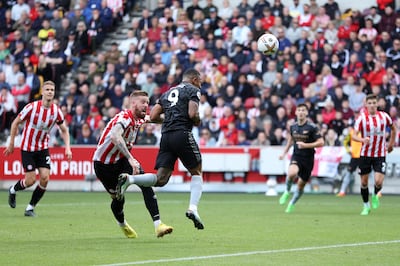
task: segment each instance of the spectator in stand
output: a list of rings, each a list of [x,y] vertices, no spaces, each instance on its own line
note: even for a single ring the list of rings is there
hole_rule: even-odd
[[[376,61],[375,63],[374,70],[368,73],[365,78],[366,78],[366,80],[370,85],[371,87],[376,85],[377,86],[381,86],[382,84],[382,79],[385,74],[386,76],[386,71],[382,66],[381,62],[380,61]]]
[[[298,22],[297,20],[293,20],[290,25],[290,27],[287,27],[285,34],[286,38],[290,41],[291,44],[295,44],[301,37],[302,29],[303,28],[299,27]]]
[[[327,100],[326,102],[325,100],[325,105],[321,112],[323,121],[324,124],[329,125],[330,125],[331,121],[335,119],[336,115],[336,110],[334,104],[335,103],[331,100]]]
[[[355,112],[359,112],[364,104],[365,98],[366,98],[366,94],[363,91],[363,87],[357,84],[355,92],[350,95],[349,96],[349,107]]]
[[[365,27],[360,29],[358,32],[358,36],[359,38],[363,35],[365,34],[367,36],[367,40],[374,42],[378,35],[378,31],[374,28],[374,26],[372,18],[367,17],[365,20]]]
[[[13,33],[13,26],[15,21],[11,18],[11,10],[9,9],[7,9],[4,14],[4,15],[0,17],[0,23],[1,21],[0,28],[0,32],[2,36],[8,36],[12,31]]]
[[[90,109],[90,111],[88,116],[86,119],[86,124],[90,126],[91,131],[93,131],[97,129],[99,124],[99,121],[102,120],[102,116],[99,111],[98,107],[94,106],[93,105]]]
[[[123,12],[122,7],[122,1],[114,1],[102,0],[101,3],[100,13],[100,17],[101,23],[105,32],[111,32],[115,23],[119,20],[120,20]]]
[[[90,44],[91,52],[95,54],[97,49],[103,41],[104,39],[104,31],[103,26],[101,22],[100,15],[100,11],[96,4],[92,4],[91,7],[92,12],[92,16],[88,23],[87,22],[88,28],[87,32],[90,39]]]
[[[349,16],[344,19],[344,24],[338,27],[338,37],[340,41],[346,41],[350,39],[350,33],[353,32],[357,32],[358,30],[358,26],[354,24],[352,18]]]
[[[397,14],[393,11],[393,7],[389,5],[384,7],[384,12],[381,17],[381,20],[378,26],[378,31],[381,32],[385,32],[392,33],[396,26],[396,22]]]
[[[248,35],[251,30],[248,26],[245,25],[246,21],[246,18],[244,17],[240,17],[238,20],[238,25],[233,28],[232,31],[233,39],[237,44],[241,44],[241,45],[245,43]]]
[[[333,0],[326,0],[328,1],[324,4],[325,10],[326,8],[326,13],[330,18],[332,21],[340,19],[341,13],[338,3]]]
[[[385,97],[385,98],[387,102],[390,107],[395,106],[393,107],[399,108],[400,106],[400,97],[398,88],[395,84],[391,84],[390,86],[390,90],[389,92],[390,94]]]
[[[158,139],[154,132],[155,126],[150,124],[145,124],[142,131],[138,135],[136,142],[137,145],[150,145],[152,146],[157,144],[158,143]]]
[[[261,16],[261,21],[262,27],[264,30],[265,31],[269,31],[269,30],[274,24],[275,17],[273,16],[269,7],[264,7],[263,12],[263,16]]]
[[[305,61],[302,65],[302,71],[297,78],[297,83],[301,85],[302,89],[304,89],[312,83],[315,82],[316,78],[315,73],[310,69],[311,67],[311,61],[309,60],[305,60]]]
[[[93,132],[89,125],[86,123],[85,122],[82,126],[82,128],[81,135],[78,136],[75,143],[78,145],[95,145],[97,144],[96,139],[93,135],[92,132]]]
[[[10,90],[9,86],[8,86],[4,83],[2,83],[0,91],[0,131],[3,136],[1,137],[7,137],[7,133],[6,132],[10,129],[12,120],[13,120],[15,115],[17,112],[18,108],[16,99],[15,99]]]
[[[19,20],[23,13],[28,14],[30,14],[30,6],[24,2],[26,1],[24,0],[17,0],[15,5],[12,6],[11,11],[11,17],[13,21],[17,21]]]
[[[280,94],[278,93],[276,94],[280,96],[281,100],[282,99],[288,96],[289,96],[295,99],[298,99],[303,97],[303,90],[301,86],[301,84],[297,83],[297,80],[295,76],[290,76],[287,82],[283,84],[282,92]]]
[[[267,137],[266,133],[263,131],[259,131],[257,135],[257,138],[255,139],[251,142],[251,146],[270,146],[271,144],[270,140]]]
[[[301,12],[300,13],[298,17],[299,26],[305,29],[310,29],[312,25],[315,18],[315,17],[310,11],[310,5],[308,4],[304,4],[303,7],[303,11]]]
[[[327,133],[324,138],[324,146],[337,146],[337,147],[342,145],[339,139],[338,138],[338,134],[332,129],[328,129]]]

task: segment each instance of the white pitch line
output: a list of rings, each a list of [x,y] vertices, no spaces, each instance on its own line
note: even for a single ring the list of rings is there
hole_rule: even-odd
[[[393,240],[391,241],[367,242],[356,243],[346,244],[341,244],[324,246],[316,247],[310,247],[287,249],[273,250],[257,251],[243,252],[239,253],[225,254],[205,256],[188,257],[169,259],[150,260],[131,262],[109,264],[95,265],[98,266],[112,266],[135,265],[140,265],[144,264],[173,262],[195,260],[200,260],[220,258],[255,255],[264,254],[282,253],[289,252],[308,251],[312,250],[331,249],[336,248],[351,247],[355,247],[371,245],[399,244],[400,240]]]

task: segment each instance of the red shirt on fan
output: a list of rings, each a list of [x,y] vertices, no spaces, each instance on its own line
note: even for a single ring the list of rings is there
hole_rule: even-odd
[[[360,132],[361,132],[363,138],[368,137],[370,138],[370,142],[366,145],[362,145],[361,156],[370,157],[382,157],[386,156],[386,128],[391,126],[393,122],[389,115],[385,112],[381,111],[377,111],[376,115],[371,115],[366,111],[362,111],[357,119],[355,123],[354,128]]]
[[[134,144],[136,139],[137,134],[141,126],[145,121],[144,119],[136,120],[135,121],[134,116],[131,110],[125,110],[118,113],[113,119],[109,121],[104,130],[101,136],[96,150],[93,157],[93,161],[99,161],[105,164],[110,164],[114,163],[120,159],[124,157],[124,156],[114,144],[111,140],[111,129],[118,123],[120,123],[124,129],[123,137],[128,148],[130,150]]]
[[[20,119],[25,122],[22,135],[21,150],[30,152],[39,151],[43,150],[48,149],[49,133],[52,127],[56,124],[62,124],[64,120],[64,116],[61,110],[57,105],[53,103],[50,108],[45,108],[40,100],[27,104],[19,114]]]

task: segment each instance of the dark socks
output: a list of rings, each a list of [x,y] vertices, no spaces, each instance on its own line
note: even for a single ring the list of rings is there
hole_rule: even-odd
[[[33,206],[36,206],[37,204],[43,196],[46,190],[39,185],[35,188],[35,189],[32,194],[31,200],[29,204]]]
[[[14,186],[14,190],[17,191],[23,190],[27,187],[24,186],[24,180],[22,179],[18,181]]]
[[[368,187],[361,187],[361,195],[364,203],[367,203],[369,200],[369,191]]]
[[[125,202],[125,198],[124,198],[121,200],[113,199],[111,204],[111,208],[114,215],[114,216],[119,223],[124,223],[124,216],[123,207]]]
[[[378,193],[382,188],[381,185],[379,188],[376,184],[374,187],[374,194],[377,195]]]
[[[147,187],[139,186],[141,188],[142,192],[146,207],[151,216],[153,221],[156,221],[160,219],[160,217],[157,199],[155,194],[152,188],[151,187]]]

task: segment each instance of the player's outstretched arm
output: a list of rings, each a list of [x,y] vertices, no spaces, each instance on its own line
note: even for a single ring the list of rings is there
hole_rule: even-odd
[[[153,123],[161,123],[165,120],[164,119],[162,115],[164,111],[161,105],[157,103],[158,104],[155,104],[151,110],[150,115],[150,122]]]

